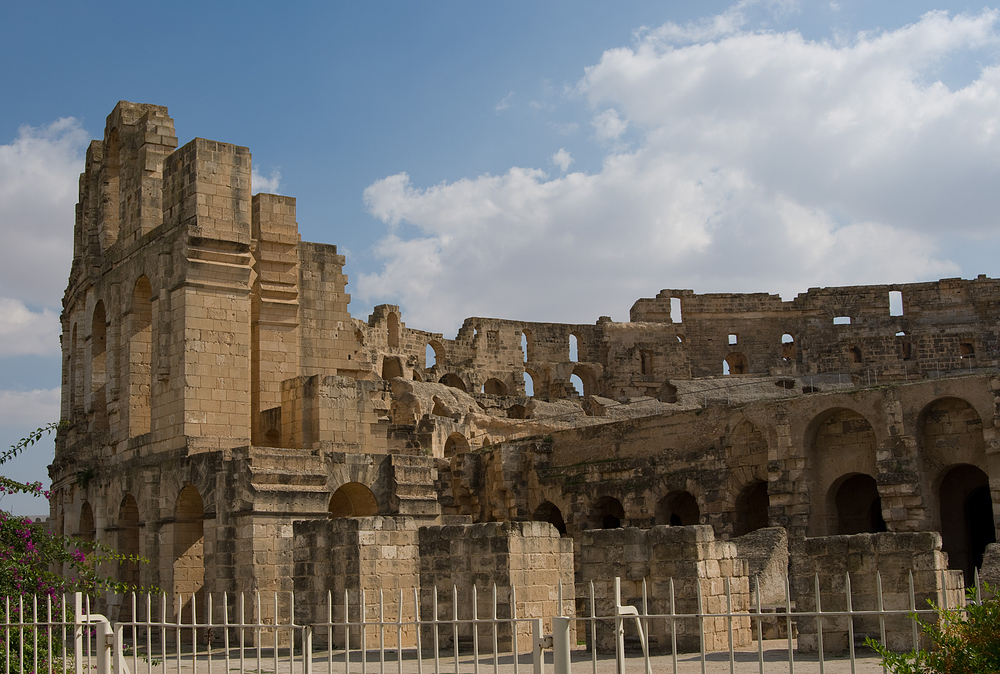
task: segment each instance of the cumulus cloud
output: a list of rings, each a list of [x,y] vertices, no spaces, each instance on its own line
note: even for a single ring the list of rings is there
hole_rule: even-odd
[[[75,118],[64,118],[43,127],[22,126],[13,142],[0,145],[0,236],[5,244],[0,249],[0,296],[11,297],[36,305],[58,306],[71,260],[78,181],[88,137]]]
[[[509,91],[507,95],[496,104],[495,109],[498,113],[507,109],[511,106],[510,101],[514,94],[514,91]]]
[[[9,298],[0,298],[0,357],[26,355],[51,355],[58,354],[60,350],[59,339],[61,329],[58,315],[55,311],[44,308],[37,312],[30,309],[21,301]]]
[[[570,152],[564,148],[560,148],[552,157],[551,159],[554,164],[559,167],[562,172],[568,171],[569,166],[574,162]]]
[[[278,194],[280,189],[281,174],[279,168],[273,168],[269,176],[265,177],[259,172],[259,167],[255,165],[252,169],[251,180],[251,190],[253,195],[262,192],[272,194]]]
[[[600,143],[605,143],[618,140],[625,131],[628,125],[628,121],[621,118],[615,109],[609,109],[597,113],[592,120],[592,124],[595,129],[595,137]]]
[[[376,248],[383,269],[358,278],[359,296],[402,303],[412,326],[443,329],[470,315],[592,322],[601,313],[623,318],[633,300],[670,286],[699,291],[777,291],[787,298],[811,286],[922,280],[989,270],[963,269],[941,252],[960,236],[1000,244],[994,223],[1000,203],[1000,66],[987,62],[969,83],[951,88],[936,79],[943,63],[953,59],[974,60],[1000,43],[997,11],[952,16],[935,11],[898,30],[862,33],[845,42],[809,41],[796,32],[747,31],[743,2],[723,14],[694,24],[639,31],[632,45],[606,51],[575,87],[591,107],[596,140],[608,147],[599,171],[549,177],[540,170],[516,167],[499,176],[485,175],[427,187],[412,185],[406,173],[384,178],[365,190],[366,206],[391,229]],[[626,128],[635,142],[625,149],[618,143]]]

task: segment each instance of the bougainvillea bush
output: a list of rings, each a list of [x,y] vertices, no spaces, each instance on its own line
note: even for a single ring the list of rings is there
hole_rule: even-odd
[[[135,589],[101,574],[101,569],[113,568],[128,558],[103,545],[48,531],[45,525],[0,509],[0,671],[25,671],[33,671],[37,661],[40,671],[61,671],[59,662],[48,662],[48,652],[61,653],[60,631],[12,626],[50,618],[61,621],[64,611],[72,611],[73,606],[65,606],[65,593],[80,591],[92,596],[108,591],[121,592]],[[0,494],[28,493],[43,498],[50,497],[39,482],[25,484],[0,475]],[[0,455],[0,464],[5,463],[44,436],[58,429],[58,424],[50,424],[38,429]]]

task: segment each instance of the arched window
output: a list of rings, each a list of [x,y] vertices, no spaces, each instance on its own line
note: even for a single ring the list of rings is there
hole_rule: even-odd
[[[425,348],[425,368],[430,368],[435,366],[437,360],[436,357],[436,352],[429,342]]]
[[[548,522],[554,526],[561,535],[565,535],[567,532],[566,526],[560,509],[549,501],[545,501],[536,508],[532,517],[532,521]]]
[[[140,545],[140,526],[139,513],[136,501],[131,494],[126,494],[121,503],[118,516],[118,552],[125,556],[119,563],[119,580],[135,587],[140,584],[139,565],[134,559],[141,554]]]
[[[534,397],[534,377],[529,371],[525,370],[523,374],[523,378],[525,389],[525,395],[529,397]]]
[[[735,503],[736,513],[736,520],[734,528],[734,536],[740,536],[768,526],[768,509],[769,505],[768,486],[767,482],[758,480],[744,487],[738,496]]]
[[[151,426],[152,344],[152,292],[149,279],[145,276],[140,276],[134,288],[129,322],[128,355],[129,425],[129,436],[135,436],[150,432]]]
[[[108,425],[106,398],[106,315],[103,301],[99,301],[96,306],[92,317],[91,338],[91,390],[95,429],[106,429]]]
[[[456,432],[451,434],[447,439],[444,446],[444,457],[449,458],[457,454],[469,452],[470,448],[468,440],[461,434]]]
[[[593,528],[612,529],[622,527],[625,516],[624,509],[621,503],[618,499],[608,496],[599,499],[594,505],[590,517],[590,521]]]
[[[574,334],[569,335],[569,361],[574,362],[578,362],[578,337]]]
[[[859,364],[863,362],[862,353],[860,348],[856,345],[850,347],[849,354],[850,352],[850,358],[852,363]]]
[[[941,531],[943,544],[941,549],[948,554],[949,568],[962,569],[968,587],[974,579],[974,569],[981,567],[986,546],[997,541],[993,515],[993,508],[988,475],[976,466],[964,464],[950,468],[941,481],[939,488]]]
[[[507,387],[503,382],[495,378],[490,378],[483,384],[483,392],[487,394],[503,396],[507,395]]]
[[[81,507],[78,534],[79,539],[86,542],[95,542],[96,530],[94,516],[92,508],[88,501],[84,501]]]
[[[682,526],[698,525],[700,521],[700,510],[694,496],[686,491],[672,491],[662,498],[656,505],[655,517],[657,525]]]
[[[521,346],[523,357],[523,362],[528,362],[532,360],[534,355],[534,347],[532,333],[528,330],[523,330],[521,336]]]
[[[329,516],[333,518],[375,516],[379,511],[377,500],[371,490],[366,486],[357,482],[348,482],[337,489],[331,497],[329,504]]]
[[[786,361],[796,361],[796,347],[794,337],[789,333],[784,333],[781,340],[782,346],[782,358]]]
[[[179,492],[176,505],[173,538],[173,593],[180,596],[182,620],[189,621],[193,618],[200,620],[203,614],[204,582],[205,573],[204,558],[204,509],[202,497],[195,486],[188,484]],[[192,616],[192,596],[197,607],[198,615]]]
[[[440,378],[439,383],[458,389],[466,393],[467,391],[465,384],[460,377],[453,373],[447,373]]]
[[[574,393],[580,396],[585,396],[585,387],[582,378],[576,374],[570,376],[570,389],[569,393],[572,397],[573,393]]]
[[[651,351],[643,350],[640,353],[640,375],[648,376],[653,374],[653,356]]]
[[[749,369],[748,362],[745,355],[739,352],[733,352],[726,356],[723,366],[723,374],[728,375],[741,375],[749,373]]]
[[[883,519],[881,501],[875,478],[864,474],[855,474],[843,478],[839,485],[834,484],[835,494],[834,500],[837,514],[838,534],[875,533],[887,531],[886,521]]]

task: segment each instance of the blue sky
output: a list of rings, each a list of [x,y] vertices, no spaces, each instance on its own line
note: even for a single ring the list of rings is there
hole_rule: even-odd
[[[0,117],[0,446],[58,416],[58,315],[69,264],[77,176],[88,139],[102,137],[105,118],[119,99],[168,105],[181,145],[196,135],[251,147],[258,189],[296,196],[302,238],[337,244],[346,255],[354,317],[365,318],[376,303],[400,303],[407,325],[452,336],[466,315],[593,323],[601,314],[625,321],[633,301],[667,287],[780,294],[787,299],[811,286],[913,281],[997,273],[1000,154],[1000,13],[976,2],[660,2],[195,3],[8,3],[0,13],[0,82],[5,93]],[[44,479],[52,442],[45,442],[5,468],[22,479]],[[4,498],[0,507],[43,513],[46,504]]]

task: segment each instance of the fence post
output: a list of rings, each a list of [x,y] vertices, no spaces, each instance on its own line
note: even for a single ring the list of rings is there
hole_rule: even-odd
[[[97,624],[97,666],[96,670],[97,674],[112,674],[112,649],[115,649],[115,644],[114,635],[109,622],[101,616]],[[92,614],[91,618],[99,617]]]
[[[84,655],[83,643],[84,625],[83,609],[82,592],[74,592],[74,658],[75,674],[82,674],[83,670],[83,660]]]
[[[311,625],[304,628],[303,643],[304,674],[312,674],[313,670],[313,659],[312,655],[313,637],[313,629]],[[417,657],[420,658],[419,647],[418,649]],[[332,648],[332,644],[328,644],[328,648]],[[400,602],[400,607],[402,606],[402,602]],[[345,658],[349,657],[345,654]],[[419,625],[418,630],[419,633]]]
[[[542,649],[546,646],[546,641],[543,632],[543,624],[541,619],[535,619],[531,621],[532,629],[532,646],[533,674],[543,674],[543,654]]]
[[[553,670],[554,674],[570,674],[570,627],[571,619],[563,616],[552,617],[553,637]]]

